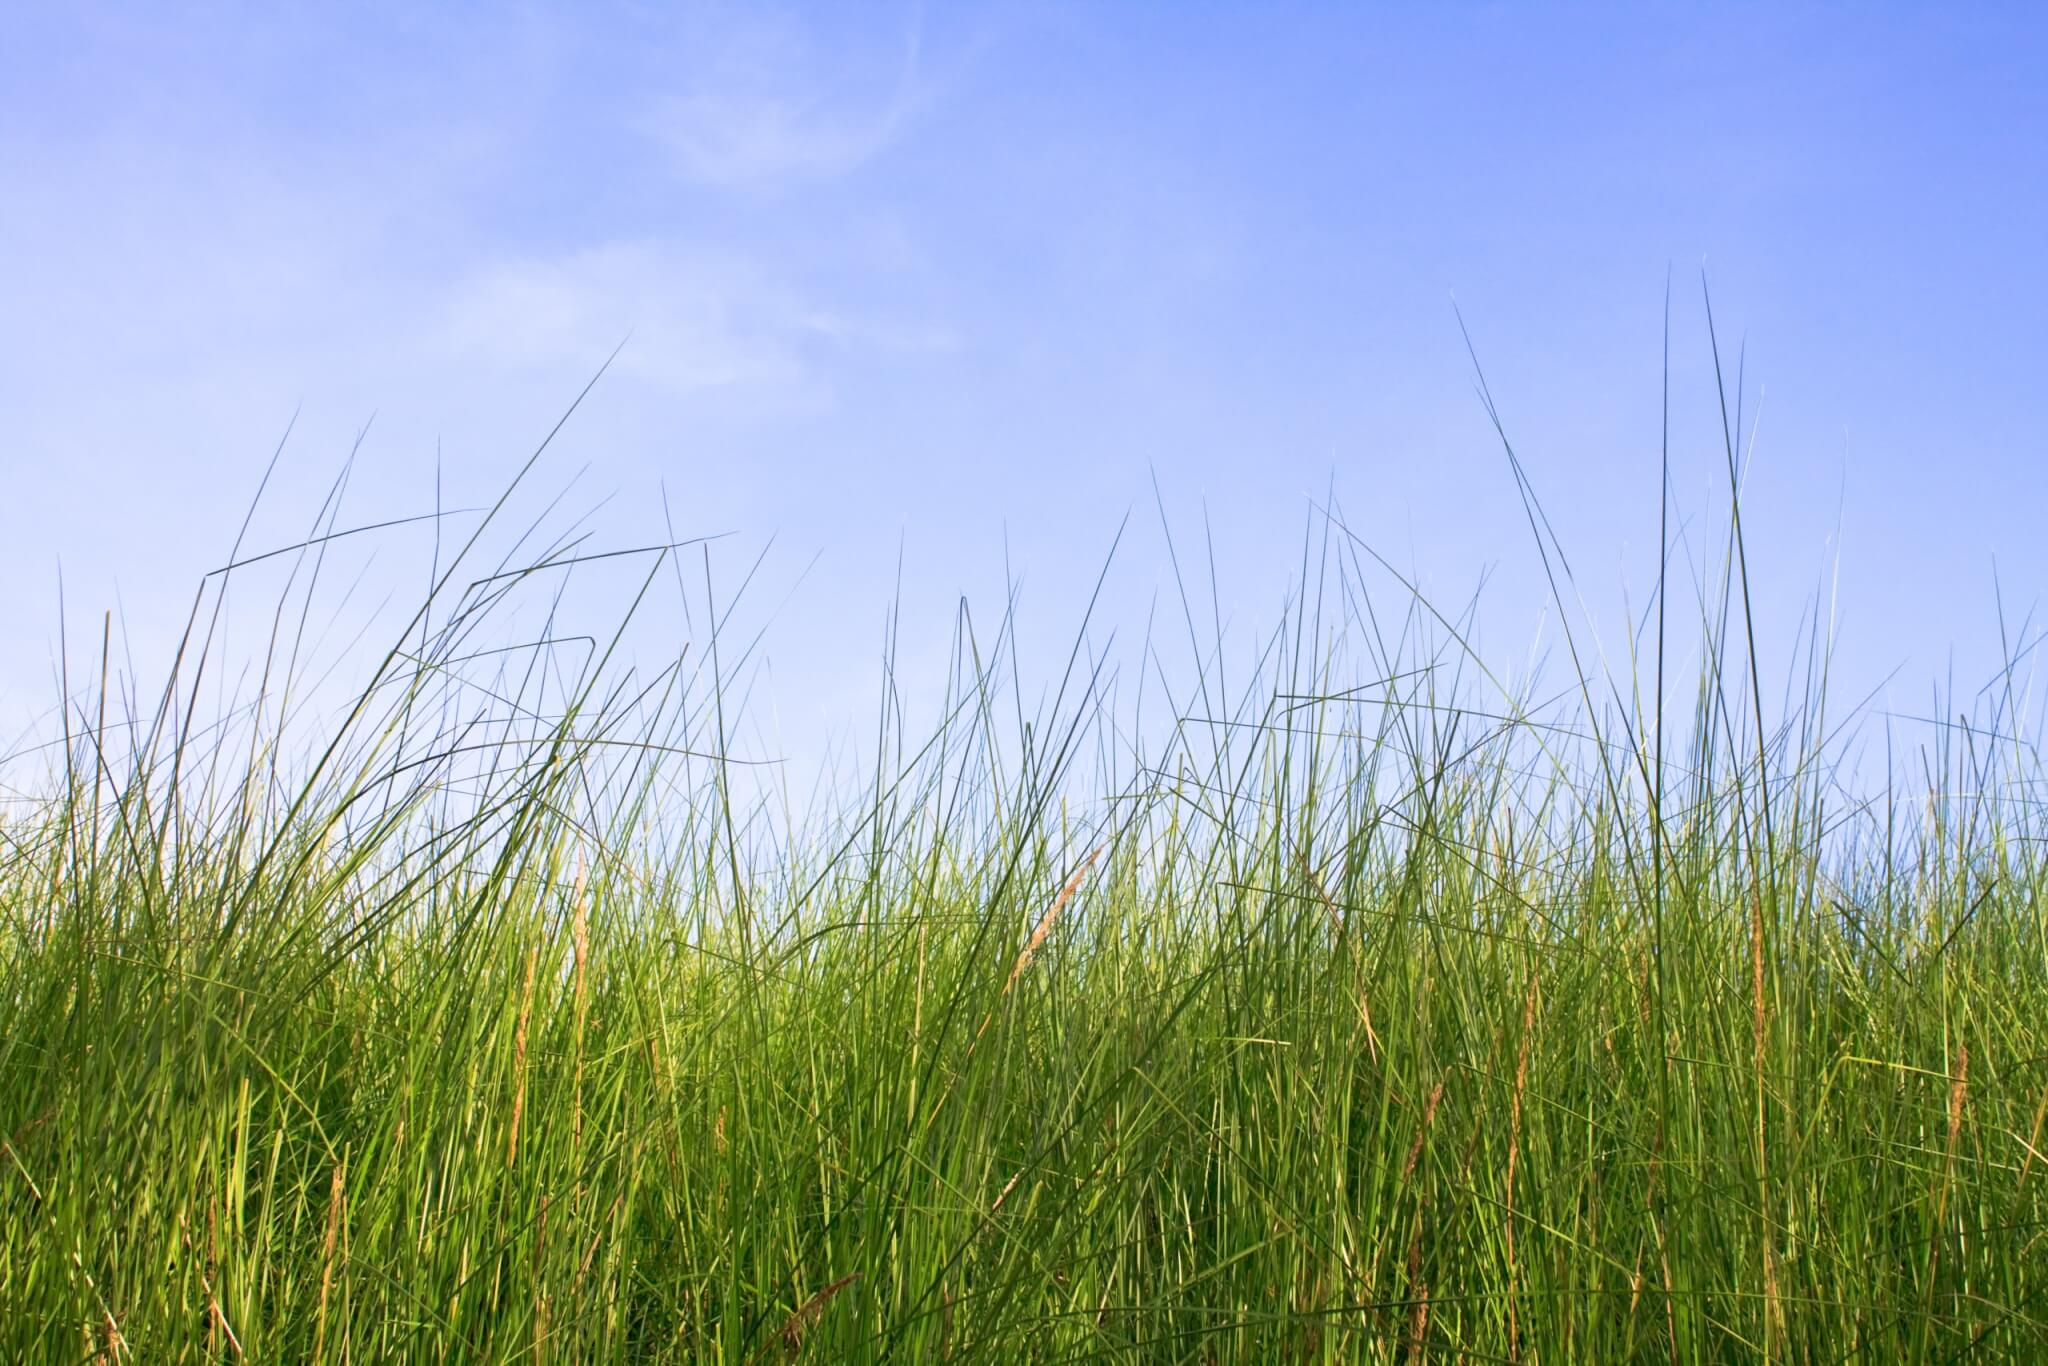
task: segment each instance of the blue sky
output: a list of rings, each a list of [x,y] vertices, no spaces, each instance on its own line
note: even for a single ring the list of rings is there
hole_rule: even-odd
[[[1613,653],[1655,569],[1661,327],[1667,270],[1674,272],[1674,453],[1682,509],[1710,519],[1724,479],[1698,281],[1705,264],[1725,345],[1746,347],[1744,407],[1761,416],[1747,496],[1768,663],[1840,551],[1841,667],[1861,685],[1897,670],[1909,710],[1953,658],[1972,681],[1997,657],[1994,570],[2015,621],[2048,585],[2045,225],[2048,221],[2048,23],[2030,6],[1444,6],[78,6],[15,14],[0,62],[0,531],[10,582],[0,626],[0,720],[12,736],[51,700],[60,561],[75,634],[118,600],[143,662],[180,626],[197,576],[220,561],[277,437],[299,417],[254,543],[292,540],[366,422],[347,523],[430,509],[437,458],[450,504],[487,498],[622,337],[628,346],[566,433],[551,465],[618,543],[658,538],[661,488],[683,532],[729,531],[734,576],[771,535],[777,700],[802,742],[866,711],[900,552],[908,665],[933,664],[959,594],[997,610],[1007,563],[1026,583],[1027,639],[1063,639],[1127,510],[1109,617],[1128,629],[1167,574],[1151,479],[1183,529],[1209,517],[1231,630],[1271,619],[1294,569],[1309,504],[1333,484],[1355,529],[1453,603],[1487,577],[1487,646],[1526,655],[1543,601],[1513,482],[1474,391],[1453,297]]]

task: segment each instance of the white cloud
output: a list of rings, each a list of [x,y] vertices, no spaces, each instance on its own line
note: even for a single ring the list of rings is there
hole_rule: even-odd
[[[794,24],[760,16],[708,39],[709,55],[672,90],[651,97],[636,125],[665,149],[676,172],[687,180],[720,188],[762,187],[841,178],[873,160],[896,140],[919,104],[919,30],[914,20],[888,63],[865,60],[844,50],[820,54],[818,36]]]
[[[816,311],[804,315],[802,324],[808,332],[820,338],[851,346],[860,346],[901,355],[942,354],[958,350],[961,344],[958,334],[948,327],[935,323],[851,316],[825,311]]]
[[[500,261],[480,269],[456,288],[449,308],[450,339],[457,348],[507,366],[559,375],[589,370],[626,341],[615,368],[681,394],[744,386],[797,387],[806,375],[799,343],[807,327],[805,310],[794,291],[748,260],[732,254],[651,242],[609,244],[556,258]]]

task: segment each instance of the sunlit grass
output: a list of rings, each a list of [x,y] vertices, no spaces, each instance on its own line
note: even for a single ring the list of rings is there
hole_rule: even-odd
[[[1080,645],[1055,696],[1029,714],[1005,680],[1012,637],[961,626],[943,721],[926,736],[884,722],[866,779],[818,817],[778,819],[729,743],[732,664],[707,626],[684,667],[635,675],[599,640],[574,667],[487,629],[512,593],[542,591],[581,554],[572,543],[495,570],[456,548],[344,717],[308,736],[282,719],[313,578],[294,579],[258,684],[199,719],[217,654],[209,596],[161,698],[138,706],[112,686],[70,706],[54,777],[5,823],[0,888],[0,1356],[19,1361],[487,1361],[2023,1360],[2048,1352],[2048,956],[2037,763],[2013,676],[1860,799],[1836,787],[1843,755],[1819,637],[1785,714],[1770,717],[1748,637],[1739,527],[1691,600],[1675,581],[1630,675],[1613,681],[1573,661],[1560,701],[1496,683],[1461,646],[1458,622],[1370,577],[1374,558],[1330,517],[1252,676],[1168,675],[1145,649],[1124,675]],[[643,592],[672,581],[679,552],[655,549]]]

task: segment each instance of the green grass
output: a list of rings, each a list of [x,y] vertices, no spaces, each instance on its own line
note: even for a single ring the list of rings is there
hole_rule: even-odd
[[[684,663],[652,676],[625,668],[623,648],[525,648],[490,627],[518,594],[546,593],[588,555],[573,541],[479,569],[480,541],[441,555],[432,597],[380,657],[342,716],[296,713],[323,539],[303,546],[259,672],[230,685],[210,595],[160,696],[139,701],[110,680],[67,709],[61,758],[0,839],[0,1355],[18,1361],[1872,1361],[2028,1360],[2048,1352],[2048,939],[2037,765],[2012,674],[1857,799],[1842,789],[1851,716],[1828,712],[1824,632],[1805,636],[1781,716],[1754,663],[1739,523],[1688,602],[1676,584],[1619,681],[1583,666],[1580,636],[1559,698],[1494,680],[1462,646],[1461,624],[1398,590],[1334,518],[1322,523],[1281,624],[1234,678],[1179,604],[1205,665],[1172,684],[1149,644],[1121,675],[1083,644],[1042,707],[1019,702],[1010,630],[960,629],[943,722],[919,736],[886,717],[859,786],[840,784],[802,816],[732,742],[746,654],[705,620]],[[685,551],[641,556],[639,594],[667,591]]]

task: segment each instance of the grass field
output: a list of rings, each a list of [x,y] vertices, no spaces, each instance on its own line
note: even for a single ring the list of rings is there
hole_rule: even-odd
[[[420,614],[348,656],[367,677],[342,712],[293,713],[323,540],[302,547],[257,671],[225,685],[216,575],[162,691],[76,683],[54,762],[17,757],[0,868],[0,1358],[23,1361],[1986,1361],[2048,1358],[2048,940],[2038,768],[2018,666],[1856,792],[1844,756],[1872,719],[1830,709],[1825,626],[1778,652],[1801,662],[1786,696],[1755,664],[1740,523],[1659,601],[1619,678],[1565,637],[1548,692],[1491,676],[1462,645],[1462,618],[1365,584],[1385,569],[1333,519],[1312,536],[1297,592],[1251,668],[1144,675],[1081,643],[1042,704],[1019,699],[1008,630],[960,628],[943,722],[915,735],[885,715],[862,773],[796,814],[731,745],[742,648],[707,625],[676,668],[634,672],[604,642],[574,655],[492,629],[516,594],[545,593],[588,554],[570,544],[500,565],[451,543]],[[638,559],[657,592],[692,552],[661,548]]]

